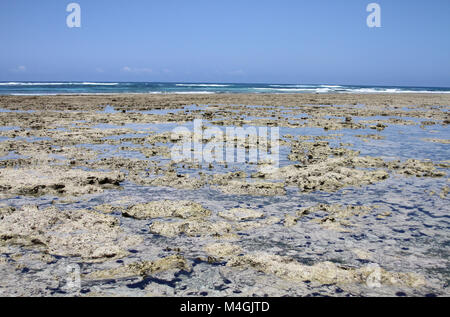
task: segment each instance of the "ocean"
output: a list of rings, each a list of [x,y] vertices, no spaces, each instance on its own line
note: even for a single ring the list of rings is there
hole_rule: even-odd
[[[0,95],[45,95],[68,94],[108,94],[131,93],[158,94],[199,94],[222,93],[275,93],[279,94],[286,93],[399,93],[450,93],[450,88],[436,87],[375,86],[339,85],[315,84],[255,84],[233,83],[170,83],[148,82],[0,82]]]

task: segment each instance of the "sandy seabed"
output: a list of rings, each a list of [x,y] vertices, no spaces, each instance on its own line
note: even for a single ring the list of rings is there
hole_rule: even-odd
[[[121,95],[0,96],[0,296],[384,296],[449,296],[449,186],[448,169],[450,165],[450,94],[247,94],[169,95],[125,94]],[[276,170],[263,169],[265,163],[233,163],[186,161],[176,163],[171,160],[171,148],[181,142],[171,134],[176,127],[192,128],[194,119],[202,119],[205,128],[250,127],[279,127],[280,165]]]

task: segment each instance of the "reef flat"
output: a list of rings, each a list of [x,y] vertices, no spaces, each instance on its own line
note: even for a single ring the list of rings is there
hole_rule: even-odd
[[[247,94],[168,95],[125,94],[112,95],[0,96],[0,296],[377,296],[448,296],[450,249],[449,179],[450,155],[450,96],[446,94]],[[225,131],[229,128],[278,128],[278,167],[268,169],[269,161],[173,160],[173,148],[182,143],[174,131],[178,128],[194,131],[194,120],[203,120],[203,130]],[[192,133],[202,145],[218,145],[219,140]],[[254,145],[243,140],[244,149],[249,153]],[[267,143],[265,139],[259,138],[256,146]]]

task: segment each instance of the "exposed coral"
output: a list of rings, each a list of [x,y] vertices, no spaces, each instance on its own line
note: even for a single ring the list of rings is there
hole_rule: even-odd
[[[155,201],[144,204],[137,204],[122,212],[124,216],[139,219],[147,219],[169,217],[174,217],[186,219],[191,218],[201,218],[210,216],[211,212],[197,203],[188,201],[175,201],[166,200],[162,201]]]
[[[337,284],[342,285],[354,283],[367,283],[372,276],[378,283],[388,285],[402,285],[410,287],[420,287],[426,284],[424,278],[419,275],[411,273],[399,273],[389,272],[381,268],[372,266],[367,266],[355,269],[353,268],[341,267],[334,263],[330,262],[320,262],[310,266],[299,263],[290,258],[270,254],[262,252],[249,253],[241,256],[235,256],[231,258],[227,265],[232,267],[249,268],[275,275],[286,280],[302,282],[305,281],[313,281],[322,284]]]
[[[217,258],[224,258],[239,254],[242,252],[242,248],[234,244],[226,243],[214,243],[208,245],[204,247],[205,252],[210,255]]]
[[[146,277],[163,271],[172,270],[189,270],[188,264],[185,258],[179,255],[174,255],[152,261],[137,262],[111,269],[98,271],[82,275],[83,279],[91,280],[108,279],[113,278],[113,279],[129,277]]]
[[[297,212],[297,216],[300,218],[304,216],[319,212],[323,212],[327,215],[313,220],[321,224],[328,229],[332,229],[340,231],[348,231],[346,228],[351,227],[356,225],[354,217],[358,216],[362,216],[366,214],[374,208],[370,206],[361,206],[349,205],[345,206],[338,204],[318,204],[318,205],[302,209]]]
[[[446,144],[450,144],[450,140],[448,139],[440,139],[430,138],[427,138],[423,139],[424,141],[436,143]]]
[[[284,183],[266,182],[250,182],[241,180],[233,180],[226,183],[226,185],[218,186],[216,188],[224,193],[229,194],[243,195],[262,196],[269,196],[284,195],[286,192]]]
[[[293,226],[297,224],[298,218],[294,216],[290,215],[285,215],[284,221],[283,223],[285,227],[289,227]]]
[[[203,220],[189,220],[185,221],[177,221],[173,222],[163,221],[154,221],[150,226],[150,232],[156,234],[168,237],[172,237],[184,234],[191,237],[206,236],[217,237],[215,238],[233,239],[237,237],[234,232],[233,227],[230,223],[217,221],[215,222],[211,222]]]
[[[148,178],[137,175],[130,176],[130,180],[137,184],[145,186],[164,186],[171,187],[179,189],[199,189],[205,185],[205,180],[201,178],[197,178],[186,174],[180,174],[172,172],[168,172],[164,176]]]
[[[92,172],[74,169],[42,167],[31,169],[16,169],[10,168],[0,169],[0,188],[2,191],[2,196],[20,195],[29,196],[39,196],[48,194],[55,195],[61,195],[65,194],[72,195],[76,195],[89,194],[101,192],[107,188],[116,188],[124,179],[124,175],[119,172]]]
[[[41,210],[34,206],[27,206],[10,214],[4,215],[0,225],[0,245],[17,245],[42,251],[53,255],[73,257],[80,257],[86,261],[104,261],[110,258],[117,258],[126,256],[129,248],[141,242],[140,237],[125,234],[120,228],[118,220],[113,217],[86,210],[61,211],[55,208],[49,208]]]
[[[356,135],[356,137],[362,138],[364,140],[370,139],[375,140],[384,140],[385,138],[384,136],[377,134],[368,134],[366,135]]]
[[[253,176],[268,179],[283,179],[287,185],[294,185],[298,186],[300,191],[306,192],[317,191],[336,191],[344,187],[353,186],[358,186],[372,184],[388,178],[389,174],[383,170],[379,170],[371,171],[345,167],[341,166],[345,164],[345,158],[331,158],[326,161],[306,166],[291,165],[281,168],[274,172],[265,174],[261,173]]]
[[[434,166],[433,162],[429,161],[421,161],[413,159],[408,159],[405,163],[400,165],[399,167],[395,169],[397,173],[402,174],[409,176],[424,177],[441,177],[446,175],[446,173],[442,171],[437,170]]]
[[[244,208],[233,208],[233,209],[218,213],[220,214],[218,215],[228,220],[239,221],[255,219],[259,219],[264,217],[264,213],[255,210]]]

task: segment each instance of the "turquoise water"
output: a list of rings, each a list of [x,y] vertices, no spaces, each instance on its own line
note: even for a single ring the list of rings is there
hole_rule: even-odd
[[[42,95],[65,94],[105,94],[128,93],[139,93],[162,94],[172,93],[179,94],[191,93],[196,94],[219,93],[450,93],[450,87],[445,88],[439,87],[411,87],[389,86],[368,86],[313,84],[259,84],[225,83],[163,83],[141,82],[0,82],[0,95]]]

